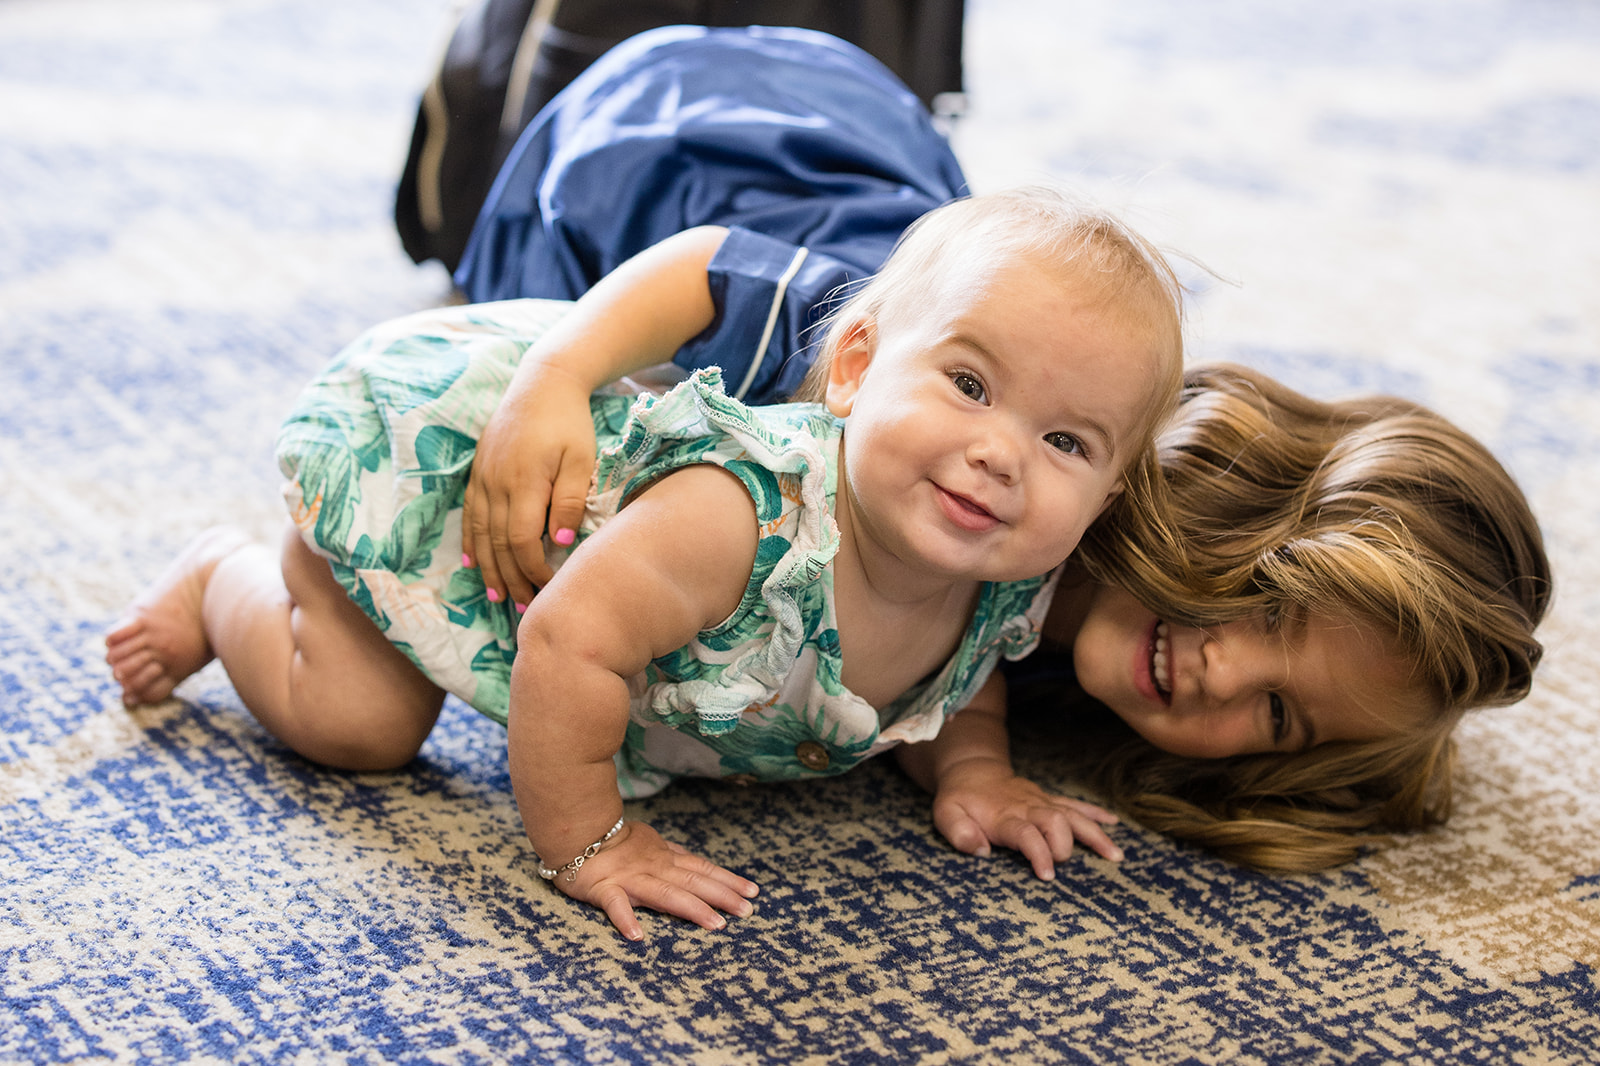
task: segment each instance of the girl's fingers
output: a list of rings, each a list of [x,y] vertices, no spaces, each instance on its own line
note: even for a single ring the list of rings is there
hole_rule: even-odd
[[[550,490],[547,531],[555,543],[568,546],[574,538],[583,518],[588,490],[596,460],[592,454],[580,455],[570,451],[563,454],[556,478]]]
[[[474,479],[469,478],[468,484],[464,492],[462,506],[462,528],[463,566],[469,566],[473,565],[471,557],[474,532],[474,498],[476,494],[477,484]]]
[[[463,545],[463,565],[478,568],[487,592],[494,591],[491,602],[497,602],[504,591],[499,582],[498,571],[489,532],[491,507],[486,490],[475,481],[469,484],[463,507],[462,541]]]
[[[529,604],[538,589],[550,580],[552,572],[545,560],[543,539],[544,509],[544,496],[541,485],[530,484],[523,495],[511,501],[511,507],[507,512],[508,528],[502,531],[501,541],[509,546],[509,558],[500,560],[502,573],[506,580],[508,593],[516,604]]]
[[[486,595],[491,603],[526,602],[512,599],[507,580],[507,576],[517,572],[514,556],[504,534],[509,525],[508,510],[512,501],[501,493],[491,493],[478,511],[481,520],[474,536],[471,554],[481,573],[486,589]]]
[[[474,471],[469,480],[463,499],[462,532],[463,553],[472,566],[477,566],[480,551],[480,544],[487,529],[487,518],[488,504],[486,490]]]
[[[492,603],[499,603],[507,601],[502,579],[501,581],[496,555],[492,547],[481,538],[470,553],[472,559],[479,571],[485,587],[486,598]]]

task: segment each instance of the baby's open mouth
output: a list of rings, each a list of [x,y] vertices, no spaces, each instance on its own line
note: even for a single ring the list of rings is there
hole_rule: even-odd
[[[1167,624],[1163,621],[1157,621],[1151,643],[1150,672],[1153,684],[1163,700],[1169,699],[1172,690],[1171,663],[1168,630]]]
[[[987,508],[967,497],[949,490],[945,490],[950,497],[963,509],[975,515],[994,520],[995,516]]]

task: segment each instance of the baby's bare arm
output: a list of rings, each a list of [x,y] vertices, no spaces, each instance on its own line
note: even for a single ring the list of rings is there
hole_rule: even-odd
[[[630,372],[670,360],[680,347],[709,326],[715,314],[706,269],[727,231],[720,227],[701,227],[674,235],[624,263],[576,302],[572,311],[529,350],[480,439],[464,501],[463,531],[466,556],[480,569],[491,597],[526,605],[551,575],[540,540],[546,528],[559,540],[578,526],[595,460],[595,440],[587,402],[591,391]]]
[[[1122,855],[1102,827],[1117,822],[1116,816],[1093,804],[1049,792],[1013,771],[1005,713],[1006,690],[1003,677],[996,671],[968,706],[947,721],[933,740],[896,749],[898,761],[912,779],[934,795],[933,813],[936,826],[957,850],[985,858],[994,844],[1021,851],[1040,879],[1053,879],[1055,864],[1069,858],[1076,840],[1110,861],[1121,861]]]
[[[535,600],[519,629],[519,653],[513,670],[509,738],[512,784],[530,841],[546,866],[558,869],[602,837],[622,813],[612,756],[621,748],[628,720],[627,678],[642,673],[651,659],[687,644],[697,632],[725,619],[739,604],[754,561],[757,537],[754,506],[742,484],[719,467],[695,466],[666,477],[648,489],[594,535]],[[566,893],[602,908],[623,935],[636,940],[644,935],[633,908],[641,905],[717,929],[725,923],[718,911],[744,916],[757,886],[662,839],[644,823],[627,823],[617,837],[567,879],[564,873],[554,883]]]

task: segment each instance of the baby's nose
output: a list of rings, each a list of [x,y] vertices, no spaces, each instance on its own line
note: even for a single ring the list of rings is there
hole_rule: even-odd
[[[1010,480],[1016,476],[1018,448],[1005,434],[987,433],[976,438],[968,450],[969,459],[976,464],[984,467],[991,475],[1004,480]]]

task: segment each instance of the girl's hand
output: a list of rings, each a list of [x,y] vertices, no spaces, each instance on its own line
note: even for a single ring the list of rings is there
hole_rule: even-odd
[[[643,940],[643,930],[633,908],[640,906],[685,919],[707,929],[722,929],[726,923],[719,911],[738,917],[747,917],[754,911],[749,901],[757,895],[758,885],[663,839],[646,823],[627,821],[615,839],[581,867],[570,882],[564,870],[552,882],[568,895],[601,908],[622,935],[632,941]]]
[[[1039,879],[1054,879],[1055,865],[1069,858],[1076,840],[1109,861],[1120,862],[1124,856],[1102,827],[1117,823],[1115,814],[1084,801],[1047,792],[1030,780],[1015,775],[1006,763],[976,757],[951,766],[940,781],[933,807],[935,825],[956,850],[986,858],[994,844],[1017,850],[1028,860]]]
[[[553,574],[545,559],[542,537],[547,527],[556,543],[569,543],[583,516],[585,500],[595,463],[596,441],[589,409],[589,391],[579,380],[548,370],[521,388],[508,392],[487,424],[478,443],[463,504],[463,550],[470,564],[479,567],[491,600],[507,599],[524,607]]]
[[[505,597],[525,607],[551,577],[540,538],[547,528],[558,545],[579,525],[597,451],[587,402],[592,389],[629,373],[670,359],[687,342],[711,325],[716,313],[706,269],[727,232],[723,227],[701,226],[675,234],[624,262],[585,293],[524,357],[505,396],[480,437],[464,501],[463,550],[469,565],[479,566],[492,603]]]

